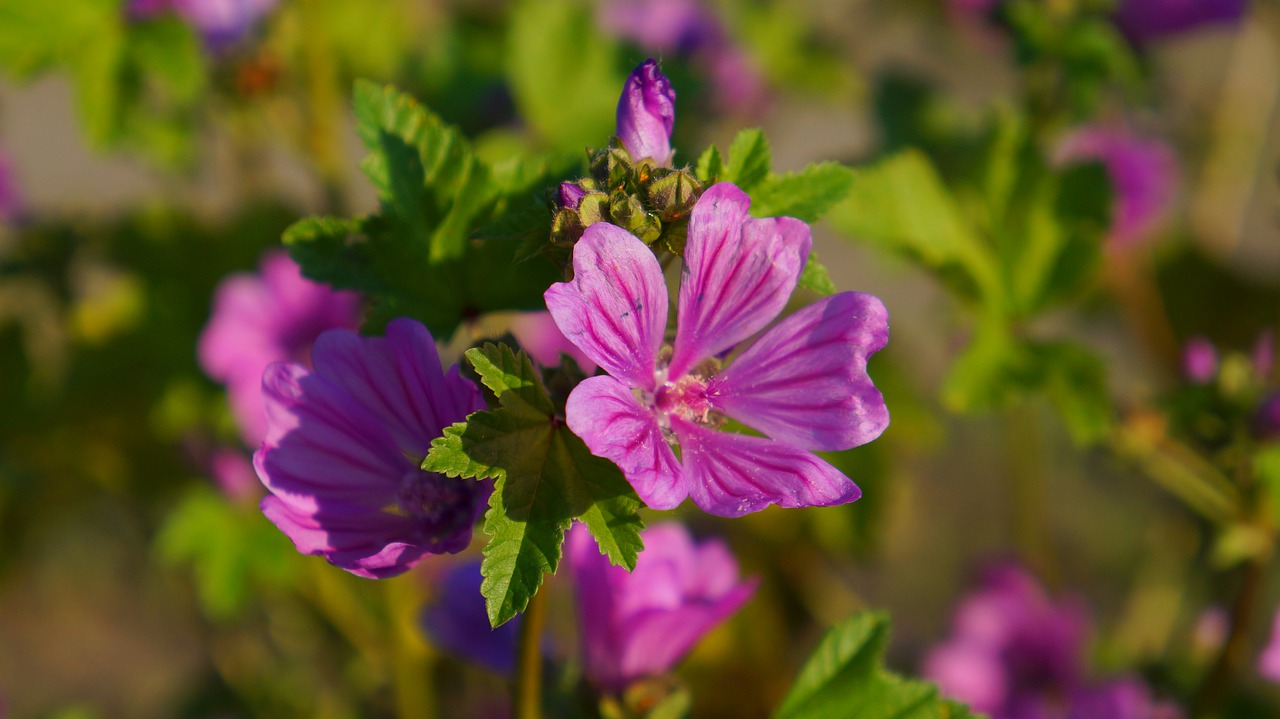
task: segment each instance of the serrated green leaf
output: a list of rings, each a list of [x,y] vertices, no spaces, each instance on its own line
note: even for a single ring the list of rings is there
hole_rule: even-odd
[[[695,173],[697,178],[705,184],[710,184],[718,180],[724,172],[723,161],[717,148],[713,144],[706,149],[697,162]]]
[[[940,697],[937,687],[925,682],[903,678],[886,671],[881,662],[888,640],[889,624],[888,616],[873,612],[860,612],[828,632],[802,669],[790,691],[773,715],[774,719],[945,719],[977,719],[965,707]]]
[[[771,165],[770,149],[761,129],[747,129],[739,132],[731,144],[721,180],[734,183],[750,195],[755,187],[769,176]]]
[[[642,524],[637,513],[640,501],[614,464],[590,454],[584,443],[564,425],[528,357],[503,345],[487,344],[466,353],[484,384],[498,396],[499,408],[472,413],[466,421],[446,429],[444,436],[434,441],[422,469],[454,476],[496,479],[483,529],[491,538],[484,551],[482,589],[491,623],[497,627],[524,609],[541,586],[545,574],[557,571],[564,535],[575,517],[583,521],[612,562],[632,569],[642,545],[639,534]]]
[[[958,204],[928,159],[917,151],[905,151],[856,172],[849,196],[834,209],[831,218],[836,227],[852,236],[905,256],[938,275],[963,297],[982,298],[990,305],[1001,305],[1003,298],[993,254],[961,212]]]
[[[836,288],[829,276],[826,267],[819,262],[816,253],[811,252],[798,282],[798,287],[804,288],[824,296],[835,294]]]
[[[521,0],[512,6],[506,68],[514,99],[522,117],[556,148],[579,151],[585,146],[604,146],[613,131],[615,110],[625,78],[614,67],[614,42],[597,28],[593,5],[577,0]]]
[[[752,202],[751,213],[757,217],[790,216],[809,223],[816,222],[827,214],[835,205],[848,196],[854,182],[854,171],[837,163],[825,162],[809,165],[801,171],[784,175],[770,175],[751,191]]]

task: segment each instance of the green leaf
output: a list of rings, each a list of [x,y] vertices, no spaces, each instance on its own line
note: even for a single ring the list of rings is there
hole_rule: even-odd
[[[789,216],[810,223],[816,222],[823,217],[838,203],[849,195],[854,183],[854,171],[837,163],[825,162],[809,165],[801,171],[784,175],[770,175],[750,193],[753,201],[751,212],[756,217]]]
[[[1029,347],[1033,361],[1037,364],[1041,387],[1057,410],[1073,440],[1080,445],[1094,444],[1106,437],[1112,425],[1113,413],[1106,381],[1106,365],[1099,357],[1081,346],[1068,342],[1031,343]]]
[[[831,295],[836,293],[837,289],[828,275],[827,269],[818,260],[816,253],[811,252],[798,282],[798,287],[807,289],[821,295]]]
[[[512,7],[506,69],[514,99],[522,117],[556,148],[580,151],[585,146],[604,146],[613,132],[617,102],[625,78],[614,69],[614,42],[596,26],[594,7],[589,3],[572,0],[521,0]]]
[[[533,234],[549,232],[549,219],[543,213],[541,223],[529,210],[535,190],[551,183],[560,170],[541,158],[508,158],[491,166],[478,158],[462,134],[399,90],[362,81],[356,84],[355,101],[359,135],[372,152],[363,165],[382,202],[377,215],[352,220],[308,218],[286,231],[284,240],[308,277],[365,293],[373,302],[365,327],[372,332],[397,316],[412,316],[424,322],[439,339],[448,338],[463,318],[500,310],[531,310],[543,307],[542,292],[562,275],[555,263],[541,256],[516,264],[518,250]],[[528,228],[526,236],[494,230],[518,224]]]
[[[173,565],[189,564],[195,577],[199,600],[205,612],[216,620],[230,618],[241,612],[257,594],[257,588],[286,586],[294,581],[297,572],[296,553],[286,537],[254,508],[249,510],[231,505],[226,498],[207,487],[200,486],[192,489],[172,511],[161,528],[156,539],[156,551],[163,562]]]
[[[711,144],[698,160],[695,172],[697,178],[705,184],[711,184],[717,181],[724,172],[723,161],[717,148]]]
[[[771,161],[770,148],[760,129],[747,129],[739,132],[731,145],[721,180],[734,183],[745,192],[751,194],[756,185],[766,179],[770,173]]]
[[[964,298],[983,299],[989,304],[1002,303],[1002,293],[992,253],[962,213],[957,202],[927,158],[917,151],[905,151],[856,172],[850,195],[834,209],[832,219],[838,229],[860,239],[905,256],[939,276]]]
[[[524,609],[540,587],[546,574],[557,571],[564,535],[574,518],[583,521],[611,562],[632,569],[642,545],[640,537],[639,499],[614,464],[592,455],[583,442],[565,427],[528,357],[503,345],[488,344],[468,351],[466,356],[486,386],[498,397],[498,408],[474,413],[464,422],[446,428],[444,436],[434,441],[422,468],[452,476],[496,479],[483,529],[491,538],[484,551],[482,591],[491,623],[497,627]]]
[[[889,632],[889,621],[886,615],[873,612],[860,612],[828,632],[802,669],[790,691],[773,715],[774,719],[945,719],[977,719],[964,706],[941,698],[934,684],[899,677],[884,668],[882,663]]]

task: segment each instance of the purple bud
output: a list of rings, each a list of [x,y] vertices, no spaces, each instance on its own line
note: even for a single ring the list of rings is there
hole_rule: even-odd
[[[1117,25],[1134,43],[1139,44],[1216,24],[1231,24],[1239,21],[1244,13],[1247,0],[1122,0],[1114,16]]]
[[[655,60],[650,58],[635,69],[628,78],[620,98],[617,110],[617,134],[624,147],[633,160],[638,161],[648,158],[661,166],[670,166],[673,153],[670,142],[674,119],[675,92],[667,78],[661,73]]]
[[[557,197],[557,201],[560,207],[571,209],[577,209],[582,199],[587,193],[581,186],[576,183],[570,182],[562,182],[558,188]]]
[[[1252,428],[1254,436],[1261,440],[1273,440],[1280,439],[1280,392],[1276,392],[1269,395],[1259,406],[1255,412],[1252,421]],[[1280,655],[1280,648],[1276,652]],[[1276,665],[1280,668],[1280,662]]]
[[[1195,384],[1206,384],[1212,381],[1217,374],[1218,364],[1218,357],[1216,349],[1212,342],[1203,336],[1196,336],[1189,339],[1184,345],[1182,358],[1183,374],[1186,379]]]

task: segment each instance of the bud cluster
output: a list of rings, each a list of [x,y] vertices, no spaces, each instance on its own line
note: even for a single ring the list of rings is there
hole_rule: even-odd
[[[685,243],[689,213],[704,188],[689,168],[676,169],[658,166],[648,159],[635,162],[624,147],[614,146],[590,153],[590,175],[575,182],[563,182],[549,200],[554,217],[551,232],[551,244],[560,247],[572,247],[591,224],[606,222],[621,227],[651,246],[681,255]]]

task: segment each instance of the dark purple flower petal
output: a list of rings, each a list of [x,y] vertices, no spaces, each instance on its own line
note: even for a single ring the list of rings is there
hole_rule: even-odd
[[[424,327],[406,319],[389,324],[387,338],[361,338],[345,330],[331,330],[316,341],[314,372],[296,363],[274,363],[262,379],[268,430],[254,461],[259,477],[271,494],[262,501],[263,513],[293,540],[300,552],[324,556],[329,562],[364,577],[388,577],[405,571],[425,553],[453,553],[466,547],[492,483],[448,478],[422,471],[413,458],[448,425],[479,406],[478,391],[454,371],[442,373],[437,359],[422,356],[434,345]]]
[[[566,405],[567,423],[570,429],[582,439],[593,454],[613,461],[649,507],[657,509],[673,509],[689,495],[683,472],[652,410],[641,405],[628,386],[611,377],[600,376],[586,379],[572,391]]]
[[[481,588],[483,579],[479,561],[456,565],[444,575],[437,586],[434,600],[424,609],[421,618],[423,627],[433,643],[445,650],[500,674],[509,675],[514,668],[517,638],[521,620],[520,616],[495,629],[490,625]]]
[[[1212,25],[1234,24],[1242,18],[1247,4],[1246,0],[1121,0],[1114,16],[1117,26],[1137,44],[1144,44],[1151,41]]]
[[[692,499],[703,510],[719,516],[734,517],[761,510],[770,504],[786,507],[830,506],[854,501],[861,496],[861,490],[846,476],[814,454],[780,441],[718,431],[671,416],[671,425],[679,440],[684,471]]]
[[[557,203],[561,208],[577,209],[582,199],[587,193],[579,184],[572,182],[563,182],[558,186],[557,197]]]
[[[553,284],[544,294],[546,304],[562,333],[600,367],[632,387],[653,390],[656,385],[654,371],[665,328],[668,311],[667,292],[661,269],[653,252],[642,242],[621,228],[605,223],[595,223],[588,228],[573,250],[574,279],[570,282]]]
[[[1255,411],[1251,422],[1253,435],[1260,440],[1269,441],[1280,439],[1280,392],[1273,392],[1264,399]]]
[[[705,634],[738,610],[754,592],[756,581],[740,582],[737,564],[723,543],[713,540],[696,545],[681,525],[669,524],[653,526],[641,533],[645,546],[632,573],[608,563],[585,528],[577,524],[569,534],[566,553],[575,581],[586,672],[591,681],[607,691],[619,691],[636,679],[667,674]]]
[[[861,445],[881,435],[890,418],[883,397],[866,374],[866,358],[883,347],[888,339],[887,313],[882,303],[871,295],[849,292],[825,298],[791,315],[771,329],[709,382],[708,395],[713,405],[734,418],[776,439],[804,449],[835,451]]]
[[[718,183],[702,194],[691,213],[679,299],[677,333],[668,375],[680,378],[702,360],[725,351],[764,328],[782,310],[795,287],[808,256],[812,241],[808,225],[791,217],[752,219],[747,215],[751,199],[732,183]]]
[[[617,107],[617,134],[627,152],[633,160],[638,161],[648,158],[660,166],[670,166],[673,154],[670,142],[675,113],[675,93],[668,79],[661,73],[655,60],[648,59],[636,68],[627,79]]]

